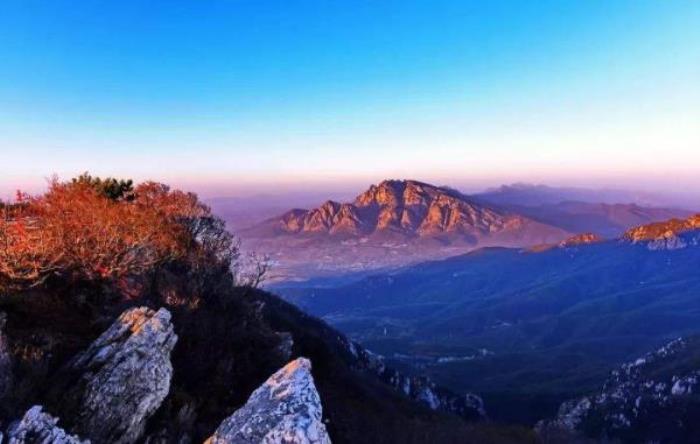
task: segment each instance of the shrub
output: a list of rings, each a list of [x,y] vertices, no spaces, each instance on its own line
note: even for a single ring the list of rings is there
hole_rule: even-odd
[[[85,174],[69,182],[52,181],[47,193],[34,199],[23,195],[14,206],[3,208],[3,217],[0,223],[0,290],[21,289],[41,285],[51,276],[56,275],[75,280],[118,280],[134,276],[142,276],[164,264],[178,260],[185,260],[198,267],[216,266],[230,268],[239,260],[238,245],[232,235],[225,230],[223,221],[213,215],[208,207],[199,201],[195,194],[172,190],[165,185],[148,181],[132,188],[132,181],[104,180]]]

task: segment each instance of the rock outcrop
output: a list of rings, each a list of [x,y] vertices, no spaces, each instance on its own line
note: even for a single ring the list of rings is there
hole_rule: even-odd
[[[556,418],[538,425],[539,431],[558,429],[580,433],[594,439],[612,438],[627,442],[695,442],[699,432],[694,420],[699,405],[691,396],[700,389],[700,368],[698,364],[698,354],[700,350],[700,338],[674,340],[661,348],[613,371],[601,390],[597,393],[563,403]]]
[[[454,414],[470,421],[484,419],[486,415],[483,400],[477,395],[470,393],[459,395],[434,383],[431,379],[425,376],[409,376],[389,367],[387,367],[382,356],[374,353],[347,339],[346,345],[348,350],[356,359],[356,365],[359,369],[371,372],[384,382],[407,397],[433,410]]]
[[[536,253],[542,253],[557,248],[566,249],[570,249],[585,245],[594,244],[604,242],[604,239],[599,235],[592,233],[581,233],[568,238],[556,244],[545,244],[537,245],[527,248],[525,251]]]
[[[291,362],[271,376],[268,380],[252,393],[246,404],[222,422],[219,428],[205,443],[209,444],[277,443],[290,444],[330,444],[330,439],[322,420],[322,405],[311,374],[311,362],[304,358],[299,358]]]
[[[11,426],[7,434],[8,444],[82,444],[89,443],[89,441],[83,441],[77,437],[69,434],[63,429],[57,425],[58,419],[44,412],[42,406],[34,406],[26,412],[22,419]]]
[[[700,242],[700,214],[684,219],[673,219],[663,222],[658,222],[637,227],[629,230],[621,238],[625,241],[636,244],[640,243],[644,244],[651,250],[669,250],[685,248],[689,245],[698,245]]]
[[[162,308],[156,311],[143,307],[127,310],[84,352],[77,356],[70,364],[70,370],[80,375],[79,382],[68,395],[77,400],[73,432],[96,443],[133,443],[141,436],[147,419],[157,410],[169,391],[173,369],[170,359],[170,354],[177,340],[170,319],[170,313]]]
[[[579,245],[583,245],[597,243],[604,241],[602,237],[596,234],[592,233],[582,233],[569,238],[559,243],[559,247],[565,248],[578,246]]]

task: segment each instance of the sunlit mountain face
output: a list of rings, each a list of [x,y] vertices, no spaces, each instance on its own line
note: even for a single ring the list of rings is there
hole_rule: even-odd
[[[245,246],[270,254],[282,278],[299,278],[334,273],[361,272],[404,265],[423,260],[446,257],[465,252],[480,246],[493,245],[519,246],[560,241],[570,235],[567,231],[508,210],[496,208],[478,202],[455,190],[410,180],[387,180],[369,188],[350,202],[327,201],[319,207],[308,210],[294,209],[240,232]]]
[[[487,246],[520,247],[555,244],[580,233],[591,233],[604,238],[615,238],[632,226],[692,214],[688,210],[643,206],[633,203],[595,203],[569,200],[572,196],[572,190],[540,187],[527,188],[527,205],[513,204],[510,187],[499,191],[468,195],[449,187],[433,185],[413,180],[387,180],[370,187],[351,201],[342,203],[330,200],[312,209],[292,209],[239,231],[246,248],[269,255],[276,266],[273,280],[301,280],[313,277],[363,273],[404,266],[422,261],[449,257]],[[596,195],[594,191],[576,190],[577,196],[591,198]]]

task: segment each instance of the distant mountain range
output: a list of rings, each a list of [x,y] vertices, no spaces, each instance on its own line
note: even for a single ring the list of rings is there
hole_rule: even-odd
[[[471,196],[493,204],[502,205],[532,206],[551,205],[566,202],[600,203],[612,205],[619,204],[634,204],[644,207],[676,207],[695,211],[700,210],[700,198],[697,193],[680,190],[672,194],[665,192],[658,193],[617,189],[599,189],[568,187],[557,187],[539,184],[517,183],[489,189]]]
[[[560,203],[535,206],[508,205],[504,207],[511,211],[525,215],[535,220],[558,227],[573,233],[592,232],[602,237],[610,239],[621,236],[629,228],[657,221],[663,221],[674,218],[684,218],[693,214],[690,210],[656,207],[643,207],[636,204],[615,204],[566,201]]]
[[[393,272],[379,273],[352,282],[325,280],[322,287],[299,284],[275,288],[290,301],[323,318],[370,349],[388,356],[392,365],[417,365],[439,382],[457,391],[474,390],[482,394],[492,413],[502,419],[528,421],[552,413],[560,401],[601,385],[609,369],[673,338],[700,332],[700,274],[696,271],[700,260],[700,216],[631,228],[619,239],[605,241],[594,235],[584,235],[544,248],[488,248],[440,261],[423,263]],[[510,407],[520,405],[516,412]]]
[[[479,247],[492,246],[520,247],[560,242],[580,232],[590,232],[603,237],[616,237],[632,226],[674,217],[687,217],[690,213],[684,210],[642,207],[635,204],[617,204],[558,201],[562,194],[560,189],[544,187],[505,187],[492,192],[469,196],[449,187],[437,186],[413,180],[387,180],[370,187],[350,202],[343,203],[330,200],[313,209],[294,209],[240,231],[245,247],[271,255],[280,280],[302,279],[314,276],[353,272],[364,273],[379,269],[399,267],[422,261],[459,255]],[[527,205],[513,204],[514,196],[520,196]],[[572,191],[563,196],[571,197]]]
[[[686,218],[695,212],[682,208],[671,207],[674,201],[653,194],[618,190],[593,190],[581,188],[561,188],[542,185],[514,184],[488,190],[471,196],[473,199],[530,217],[543,223],[556,226],[574,233],[591,232],[606,238],[617,238],[629,228],[657,221],[663,221],[674,218]]]
[[[236,232],[256,225],[263,221],[284,213],[290,208],[300,207],[307,208],[316,206],[329,198],[328,191],[315,190],[306,192],[294,191],[233,197],[218,197],[207,199],[206,202],[218,216],[225,220],[229,229]],[[335,192],[334,196],[344,196],[347,194]]]

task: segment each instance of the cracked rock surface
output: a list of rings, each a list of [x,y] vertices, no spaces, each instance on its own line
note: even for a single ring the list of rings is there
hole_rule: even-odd
[[[78,399],[79,408],[73,429],[79,436],[88,438],[94,443],[133,443],[141,436],[147,420],[158,408],[169,392],[173,369],[170,358],[171,352],[177,340],[171,321],[171,315],[164,307],[157,311],[144,307],[128,309],[84,352],[78,355],[70,365],[71,370],[81,375],[73,395]]]
[[[205,443],[210,444],[254,443],[315,444],[330,444],[330,439],[322,420],[322,408],[319,396],[311,374],[311,364],[308,359],[298,358],[285,366],[274,374],[269,379],[253,392],[246,404],[222,422],[218,429]]]
[[[58,419],[43,411],[42,406],[34,406],[27,411],[21,420],[14,424],[8,432],[7,441],[10,444],[32,444],[36,443],[49,444],[86,444],[90,441],[82,441],[77,437],[69,434],[57,425]]]

